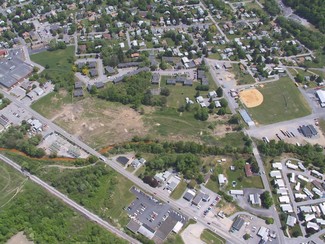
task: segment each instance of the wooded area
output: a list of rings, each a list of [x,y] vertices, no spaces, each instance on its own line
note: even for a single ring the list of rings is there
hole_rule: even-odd
[[[296,14],[306,19],[311,23],[317,27],[321,32],[325,33],[325,1],[323,0],[307,0],[309,1],[303,0],[283,0],[283,3],[288,6],[294,9],[296,13]]]

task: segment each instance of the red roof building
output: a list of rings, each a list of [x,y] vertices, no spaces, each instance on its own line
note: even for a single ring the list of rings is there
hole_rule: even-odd
[[[2,58],[7,57],[9,53],[8,52],[7,50],[0,50],[0,58]]]
[[[247,163],[246,165],[245,163],[245,173],[247,177],[249,177],[253,175],[251,168],[251,165]]]

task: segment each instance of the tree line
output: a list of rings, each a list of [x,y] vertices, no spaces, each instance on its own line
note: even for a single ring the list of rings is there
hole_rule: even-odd
[[[307,29],[307,28],[293,20],[287,19],[285,17],[279,16],[276,21],[281,27],[290,33],[295,37],[303,44],[308,48],[312,49],[316,49],[323,48],[325,45],[325,36],[321,33]]]
[[[167,101],[165,96],[158,96],[154,97],[149,90],[151,82],[151,74],[148,72],[142,72],[136,75],[124,78],[122,83],[113,86],[109,86],[98,93],[98,97],[106,100],[115,102],[119,102],[123,104],[132,104],[136,108],[140,106],[141,104],[145,105],[154,106],[164,106]]]
[[[274,157],[279,156],[283,153],[293,153],[298,156],[301,160],[305,162],[306,166],[310,164],[315,166],[319,168],[322,173],[325,172],[325,157],[323,153],[323,148],[319,145],[318,144],[314,145],[308,144],[301,146],[286,143],[282,141],[276,142],[275,140],[271,140],[269,144],[262,143],[258,145],[258,149],[263,155],[268,156]]]
[[[0,147],[11,149],[16,149],[27,154],[28,155],[32,157],[40,158],[44,156],[45,156],[45,152],[42,148],[38,148],[37,146],[40,142],[42,138],[43,137],[39,134],[34,135],[30,137],[27,136],[27,133],[30,129],[30,125],[25,122],[24,120],[21,126],[12,126],[8,128],[8,129],[0,134]]]
[[[307,1],[295,0],[283,0],[284,4],[293,8],[298,15],[306,19],[318,28],[321,32],[325,33],[325,1],[321,0],[311,0]]]

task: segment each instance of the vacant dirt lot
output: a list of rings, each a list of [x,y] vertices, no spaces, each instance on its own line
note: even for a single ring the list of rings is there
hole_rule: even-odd
[[[259,106],[263,101],[263,95],[256,89],[250,89],[242,91],[239,94],[239,96],[241,100],[245,105],[246,107],[251,108]]]
[[[110,103],[102,100],[91,98],[87,98],[72,104],[67,105],[53,118],[55,122],[87,143],[91,146],[97,149],[101,147],[127,141],[136,135],[142,136],[146,134],[147,130],[145,127],[140,115],[131,108],[114,103]]]
[[[26,236],[25,236],[23,232],[18,232],[17,234],[13,236],[8,240],[6,244],[33,244],[33,242],[28,240]]]

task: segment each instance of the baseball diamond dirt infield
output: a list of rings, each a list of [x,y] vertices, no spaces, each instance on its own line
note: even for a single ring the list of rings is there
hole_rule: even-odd
[[[251,108],[256,107],[262,104],[263,100],[263,96],[261,92],[256,89],[249,89],[239,92],[239,94],[240,100],[244,103],[247,108]]]

